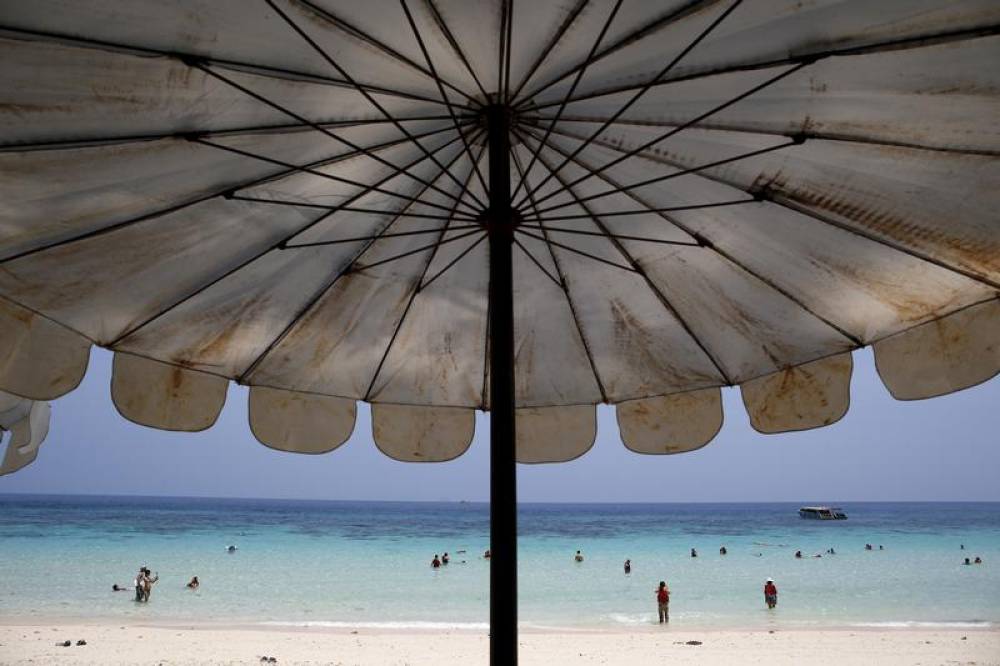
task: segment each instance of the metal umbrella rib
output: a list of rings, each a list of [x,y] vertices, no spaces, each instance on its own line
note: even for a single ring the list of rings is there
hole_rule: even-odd
[[[334,182],[342,183],[362,188],[366,187],[364,182],[323,172],[311,167],[301,167],[279,160],[247,151],[204,140],[199,138],[191,139],[200,144],[239,155],[278,165],[294,171],[305,173]],[[450,210],[447,206],[423,200],[380,187],[374,187],[370,190],[406,201],[418,202],[431,207],[443,210]],[[390,165],[393,170],[392,176],[401,175],[410,176],[405,170],[395,165]],[[427,184],[424,189],[431,189]]]
[[[391,168],[396,168],[396,166],[373,153],[369,153],[356,144],[331,131],[311,122],[306,118],[230,79],[201,64],[193,64],[194,67],[261,102],[313,128],[326,136],[347,146],[353,150],[358,150],[370,158]],[[389,121],[403,132],[407,140],[414,144],[426,155],[433,160],[432,154],[408,131],[404,129],[400,121]],[[429,184],[417,177],[407,173],[406,175],[425,185]],[[432,190],[442,193],[446,192],[437,186],[431,186]]]
[[[63,33],[36,30],[0,25],[0,37],[4,32],[75,44],[90,48],[111,49],[122,53],[152,55],[171,58],[184,62],[200,61],[212,65],[265,75],[287,81],[308,81],[330,85],[342,88],[353,88],[359,84],[366,92],[431,103],[440,105],[441,101],[430,97],[365,83],[353,84],[349,81],[302,71],[251,63],[225,58],[215,58],[188,51],[155,49],[150,47],[98,39],[88,39]],[[460,105],[465,111],[476,111],[475,107]]]
[[[254,359],[240,375],[237,381],[243,384],[273,349],[293,330],[296,325],[342,277],[348,274],[350,267],[363,256],[382,235],[387,233],[400,217],[396,216],[382,227],[373,239],[369,240],[354,256],[352,260],[346,264],[344,269],[336,272],[332,279],[319,289],[302,309],[294,315],[278,336],[271,340],[263,351],[259,354]],[[465,153],[459,153],[450,164],[453,164],[463,157]],[[410,202],[408,206],[414,203]]]
[[[329,10],[318,6],[308,0],[293,0],[307,7],[318,16],[322,17],[346,33],[357,37],[374,46],[384,53],[414,69],[428,77],[437,79],[437,75],[428,70],[377,38],[341,17],[334,14]],[[475,109],[483,104],[474,97],[454,84],[445,80],[440,80],[441,84],[466,98],[468,102],[472,104]]]
[[[117,336],[108,346],[113,347],[166,314],[201,294],[211,287],[253,263],[270,252],[289,248],[288,241],[311,229],[333,215],[337,211],[327,211],[321,215],[273,245],[250,257],[243,262],[188,294],[141,322],[132,326]],[[396,213],[392,220],[380,230],[378,234],[370,237],[369,244],[378,240],[387,229],[401,217],[402,213]],[[374,186],[356,194],[351,200],[359,199],[370,191],[375,191]],[[407,201],[407,207],[417,201]]]
[[[420,292],[427,285],[422,285],[427,272],[436,255],[438,247],[444,242],[444,238],[449,229],[450,222],[446,222],[439,231],[438,239],[423,266],[420,275],[415,282],[408,299],[407,303],[394,328],[391,336],[381,356],[365,392],[365,398],[368,399],[372,392],[387,358],[413,304]],[[473,166],[470,165],[469,173],[464,180],[463,188],[467,188],[473,172]],[[480,158],[485,150],[485,146],[476,159]],[[461,236],[466,238],[468,234]]]
[[[656,85],[662,85],[705,78],[727,73],[751,71],[798,64],[804,62],[817,60],[828,57],[859,55],[884,51],[922,47],[931,45],[944,44],[1000,34],[1000,23],[972,28],[946,31],[896,39],[885,40],[838,48],[817,49],[793,54],[783,58],[774,58],[736,65],[721,66],[662,80]],[[569,100],[572,103],[634,90],[644,87],[645,83],[609,87],[586,93]],[[523,112],[526,106],[535,111],[557,105],[559,102],[547,102],[536,104],[529,104],[526,100],[518,109]]]
[[[818,140],[839,141],[881,146],[911,148],[948,153],[989,156],[993,157],[1000,156],[1000,150],[978,149],[963,147],[940,146],[912,141],[892,140],[871,136],[860,136],[843,133],[822,132],[804,127],[795,134],[806,140]],[[788,136],[787,132],[762,128],[753,128],[724,123],[698,123],[690,128],[705,131],[714,131],[744,134],[756,136]],[[676,122],[661,122],[653,120],[631,120],[618,118],[611,124],[628,127],[652,127],[677,128],[681,124]],[[560,121],[564,123],[585,123],[589,124],[603,122],[601,117],[568,116],[564,115]],[[519,116],[521,124],[541,129],[541,124],[531,117]],[[539,121],[551,119],[545,116],[538,116]],[[577,135],[576,138],[585,138]]]
[[[440,167],[445,175],[455,183],[461,185],[457,179],[434,158],[432,154],[381,104],[318,44],[310,37],[300,25],[285,12],[279,8],[274,0],[265,0],[270,7],[313,49],[325,60],[360,93],[373,106],[426,155]],[[451,113],[451,105],[447,103],[447,107]],[[484,205],[483,203],[477,200],[477,204]],[[437,191],[437,187],[431,187]]]
[[[538,199],[537,203],[541,203],[557,194],[590,178],[644,151],[654,145],[666,140],[684,130],[694,126],[701,121],[778,82],[814,62],[810,60],[798,64],[779,73],[726,101],[714,107],[677,127],[626,152],[621,156],[596,168],[592,172],[573,181]],[[592,142],[597,137],[591,137],[585,144]]]
[[[652,213],[663,213],[724,207],[757,202],[760,199],[752,198],[701,204],[681,205],[669,207],[653,207],[629,210],[605,212],[601,217],[625,217],[641,215]],[[540,212],[532,212],[537,217],[522,217],[523,222],[557,221],[583,219],[590,219],[588,214],[545,215]]]
[[[529,67],[514,91],[510,93],[507,103],[514,108],[518,106],[515,102],[523,88],[531,78],[560,41],[588,4],[590,0],[578,0],[560,24],[551,38],[540,51],[538,56]]]
[[[528,101],[582,69],[588,67],[594,63],[604,59],[630,44],[635,43],[660,29],[671,25],[681,20],[700,9],[716,3],[721,0],[691,0],[675,10],[627,33],[605,48],[591,55],[575,65],[539,87],[524,95],[522,102],[514,104],[515,108],[521,109]],[[573,97],[568,102],[576,101]]]
[[[632,95],[627,102],[618,109],[570,155],[574,157],[584,150],[591,140],[599,135],[638,101],[653,86],[670,72],[677,64],[701,42],[741,4],[743,0],[735,0],[732,4],[704,29],[651,80]],[[546,143],[551,130],[561,117],[564,110],[585,68],[581,68],[578,76],[563,102],[559,105],[555,118],[549,125],[542,143]],[[568,156],[555,170],[557,172],[570,161]],[[539,187],[545,186],[547,179],[540,182]]]
[[[407,21],[423,55],[443,101],[456,128],[460,132],[460,126],[446,91],[429,54],[408,6],[405,0],[401,0],[401,5],[406,16]],[[484,190],[488,192],[488,187],[478,167],[478,159],[473,159],[472,152],[468,142],[462,134],[463,146],[471,161],[473,170]],[[468,183],[464,184],[463,191],[467,190]],[[477,198],[477,203],[482,204]]]
[[[115,135],[104,137],[55,139],[43,141],[12,142],[0,145],[0,153],[9,152],[25,152],[29,151],[88,148],[147,142],[183,137],[186,133],[174,131],[128,135]],[[384,119],[318,121],[307,123],[291,123],[222,128],[198,133],[204,138],[222,138],[235,136],[302,131],[315,131],[315,126],[325,129],[348,128],[389,123]],[[450,120],[452,116],[416,116],[399,118],[401,122],[411,122],[441,120]],[[421,133],[418,138],[446,131],[453,131],[453,125],[437,130]],[[458,117],[467,123],[475,117],[466,115]],[[393,142],[393,144],[409,140],[404,138]]]
[[[628,191],[632,191],[655,184],[687,175],[696,174],[702,171],[738,161],[755,157],[796,145],[800,145],[805,142],[798,136],[784,143],[744,153],[738,155],[683,169],[670,174],[650,178],[635,182],[617,186],[611,189],[590,195],[580,197],[579,201],[584,202],[592,201]],[[548,207],[539,209],[539,214],[543,214],[571,205],[571,203],[554,204]],[[606,168],[602,166],[579,180],[577,184],[585,179],[600,174]],[[551,193],[552,198],[570,188],[566,187]],[[628,157],[634,157],[638,154],[628,154]]]
[[[558,174],[551,170],[551,166],[541,157],[542,163],[555,177],[570,195],[578,206],[591,215],[591,219],[594,224],[608,241],[628,263],[627,269],[640,275],[647,286],[654,294],[662,305],[681,326],[715,368],[726,385],[733,385],[734,381],[722,366],[716,354],[711,351],[693,330],[685,318],[680,314],[661,288],[650,279],[641,265],[620,242],[614,239],[605,225],[600,221],[600,217],[591,210],[584,201],[579,198],[572,185],[568,183]],[[558,247],[555,242],[550,240],[549,243]]]
[[[433,0],[424,0],[424,3],[429,11],[435,23],[440,29],[448,44],[468,72],[478,88],[484,102],[490,99],[490,95],[483,86],[478,76],[443,17]]]
[[[544,137],[539,145],[540,146],[545,144],[553,129],[559,120],[567,102],[575,91],[586,71],[586,66],[582,66],[578,71],[566,95],[557,110],[555,117],[549,124]],[[590,50],[587,60],[591,58],[600,45],[619,10],[623,0],[616,0]],[[530,174],[538,158],[538,152],[537,150],[532,153],[524,174]],[[516,200],[521,189],[524,184],[524,178],[522,177],[513,191],[512,200]],[[515,208],[523,204],[523,199],[519,202],[514,204]],[[543,186],[547,180],[543,179],[539,187]]]
[[[306,208],[313,208],[334,211],[353,212],[377,215],[385,215],[387,211],[380,209],[346,206],[317,204],[308,202],[302,202],[291,200],[281,200],[235,195],[227,197],[232,200]],[[428,219],[449,220],[454,219],[474,222],[477,218],[454,215],[406,212],[398,214],[404,217],[410,217]]]
[[[67,238],[58,240],[0,258],[0,264],[13,261],[55,248],[107,234],[151,219],[155,219],[216,198],[229,195],[236,191],[254,186],[298,172],[303,172],[337,162],[361,154],[355,151],[337,155],[300,166],[293,165],[262,158],[271,163],[275,163],[286,168],[261,177],[256,177],[246,182],[233,185],[229,185],[204,195],[198,196],[174,205],[148,212],[116,223]],[[368,148],[373,151],[383,150],[403,143],[406,140],[396,140]],[[440,133],[443,129],[424,134],[424,137]],[[400,174],[402,169],[396,169],[392,175]],[[177,137],[189,140],[191,137]],[[451,142],[440,147],[447,147]]]
[[[723,184],[733,189],[745,192],[757,202],[765,202],[798,212],[816,221],[836,227],[846,232],[866,239],[960,275],[993,288],[1000,289],[1000,279],[996,279],[956,266],[915,249],[849,224],[835,220],[801,204],[785,193],[773,190],[766,186],[752,190],[718,175],[706,174],[703,169],[698,176]],[[646,158],[679,168],[681,167],[664,159],[660,156],[646,156]],[[601,142],[602,147],[619,152],[624,152],[612,144]]]
[[[859,336],[848,331],[842,326],[819,314],[800,299],[778,285],[771,279],[751,269],[732,254],[720,248],[702,235],[695,232],[674,217],[665,215],[664,219],[673,226],[697,240],[696,244],[706,248],[720,256],[760,282],[794,303],[812,317],[821,321],[827,326],[859,347],[865,344]],[[614,181],[606,174],[602,174],[600,178],[610,184],[614,185]],[[761,198],[742,200],[742,203],[761,203]],[[620,240],[630,240],[630,238],[623,236],[616,236]],[[582,167],[578,158],[573,158],[573,162]],[[550,147],[555,152],[566,154],[554,147]]]
[[[551,243],[546,242],[546,246],[558,276],[556,280],[566,299],[576,330],[578,334],[603,402],[608,403],[608,396],[603,382],[598,371],[591,349],[591,345],[588,341],[577,311],[577,307],[567,285],[564,271]],[[516,152],[512,151],[513,160],[521,179],[526,177],[519,157]],[[528,191],[529,202],[536,217],[534,200],[531,187]],[[548,234],[544,222],[539,221],[542,233],[546,241],[548,241]]]

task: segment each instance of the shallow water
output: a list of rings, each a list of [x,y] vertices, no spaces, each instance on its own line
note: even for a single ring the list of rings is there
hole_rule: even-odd
[[[488,562],[480,557],[488,545],[488,508],[481,504],[382,503],[204,499],[0,496],[0,619],[113,617],[135,621],[183,621],[345,627],[484,628],[488,617]],[[655,586],[663,578],[671,586],[671,622],[699,626],[975,626],[1000,624],[1000,503],[845,503],[849,521],[825,522],[801,520],[793,504],[522,505],[520,509],[520,618],[527,627],[641,627],[655,622]],[[145,564],[161,575],[149,604],[135,604],[130,593],[111,593],[112,582],[129,587],[137,567]],[[771,613],[763,607],[761,587],[766,576],[776,578],[780,606]],[[453,563],[437,571],[428,567],[432,555],[449,551]],[[196,593],[183,588],[193,574],[203,583]],[[983,557],[984,565],[962,566],[963,557]],[[623,575],[623,559],[632,559],[632,575]],[[583,564],[572,561],[577,548],[586,555]],[[833,546],[837,555],[810,558]],[[793,559],[797,548],[807,557]]]

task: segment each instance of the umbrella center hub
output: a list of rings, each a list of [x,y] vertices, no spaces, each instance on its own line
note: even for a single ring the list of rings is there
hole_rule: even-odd
[[[478,223],[482,225],[487,231],[512,231],[523,223],[523,219],[519,211],[509,206],[499,207],[485,211],[477,218]]]

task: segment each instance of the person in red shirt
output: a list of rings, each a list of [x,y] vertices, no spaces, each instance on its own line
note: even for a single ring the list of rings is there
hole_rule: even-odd
[[[656,592],[657,597],[659,622],[664,623],[669,621],[669,590],[665,581],[660,581],[659,586]]]
[[[772,578],[767,578],[764,588],[764,594],[765,602],[768,608],[771,609],[775,608],[777,601],[777,589]]]

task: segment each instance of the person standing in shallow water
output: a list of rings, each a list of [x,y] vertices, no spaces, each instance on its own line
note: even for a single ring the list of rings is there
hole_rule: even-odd
[[[764,596],[766,605],[770,609],[775,609],[777,602],[777,589],[772,578],[767,578],[764,588]]]
[[[575,555],[574,558],[575,562],[579,563],[584,561],[584,558],[580,550],[577,550]]]
[[[669,622],[669,590],[665,581],[660,581],[659,586],[656,591],[659,623],[664,623]]]
[[[145,568],[141,567],[134,580],[135,602],[143,602],[143,592],[145,572]]]
[[[630,559],[626,559],[624,563],[624,573],[627,575],[631,573],[631,563]]]
[[[144,568],[143,589],[143,601],[148,602],[149,601],[153,584],[158,583],[158,574],[154,576],[149,568]]]

